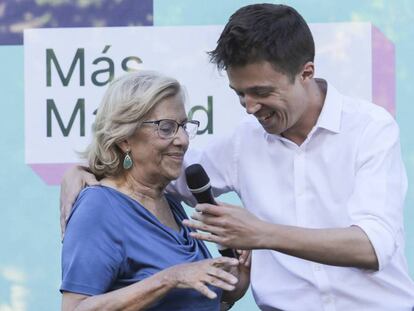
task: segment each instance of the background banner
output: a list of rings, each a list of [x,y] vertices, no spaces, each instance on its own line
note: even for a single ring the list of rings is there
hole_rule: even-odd
[[[26,30],[24,35],[25,69],[25,146],[26,162],[49,184],[57,184],[66,168],[79,160],[76,151],[83,151],[89,142],[94,115],[109,82],[128,71],[145,69],[156,70],[177,78],[187,90],[189,118],[200,119],[201,124],[198,137],[191,142],[192,147],[202,147],[216,136],[228,133],[246,116],[245,111],[239,106],[237,97],[229,87],[225,72],[220,72],[209,62],[207,51],[214,49],[215,43],[221,32],[223,26],[201,26],[157,27],[144,27],[72,28],[34,29]],[[393,114],[395,103],[394,46],[370,23],[328,23],[310,25],[316,42],[316,76],[323,77],[346,94],[382,104]],[[382,90],[380,82],[388,86],[381,95],[374,90]],[[375,78],[376,71],[382,72],[379,78]]]

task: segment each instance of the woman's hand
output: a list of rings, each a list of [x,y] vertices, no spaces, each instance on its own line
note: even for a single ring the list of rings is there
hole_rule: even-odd
[[[62,179],[61,185],[60,198],[60,214],[61,234],[62,240],[65,231],[66,223],[72,209],[74,203],[78,195],[82,189],[86,186],[98,185],[99,183],[93,174],[87,171],[85,167],[79,166],[74,166],[66,171]]]
[[[62,308],[63,311],[70,311],[77,310],[81,311],[104,310],[145,310],[149,306],[164,296],[171,290],[175,288],[193,288],[212,300],[217,297],[216,293],[209,289],[207,285],[215,286],[225,290],[233,290],[238,279],[224,269],[231,269],[239,265],[239,261],[234,258],[220,257],[221,258],[208,259],[192,263],[185,263],[173,266],[157,273],[143,280],[122,288],[96,296],[89,296],[66,292],[63,293]]]
[[[230,291],[234,290],[238,280],[237,278],[227,271],[234,267],[239,266],[239,262],[236,258],[220,257],[219,258],[203,260],[198,262],[177,265],[169,268],[163,271],[173,283],[173,286],[177,288],[192,288],[198,291],[202,294],[211,299],[216,298],[216,293],[209,289],[207,285],[218,287],[226,291]]]

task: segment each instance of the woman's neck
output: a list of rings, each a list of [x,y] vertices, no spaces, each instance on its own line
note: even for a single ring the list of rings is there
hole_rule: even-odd
[[[171,210],[168,202],[164,194],[165,185],[161,183],[157,184],[151,183],[145,183],[132,176],[132,174],[126,174],[119,177],[108,177],[101,180],[102,185],[114,188],[130,197],[139,203],[156,217],[160,222],[178,232],[180,228],[175,219]]]
[[[146,204],[150,203],[151,207],[154,203],[165,200],[164,195],[165,183],[152,183],[148,182],[136,177],[129,172],[117,177],[109,177],[105,178],[100,182],[104,185],[115,188],[120,191],[124,193],[138,201],[145,206]]]

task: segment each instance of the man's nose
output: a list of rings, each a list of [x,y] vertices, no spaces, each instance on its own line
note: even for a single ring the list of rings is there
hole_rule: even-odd
[[[254,98],[248,95],[244,95],[242,99],[241,97],[242,106],[247,110],[245,111],[249,114],[254,114],[261,109],[261,104],[257,102]]]

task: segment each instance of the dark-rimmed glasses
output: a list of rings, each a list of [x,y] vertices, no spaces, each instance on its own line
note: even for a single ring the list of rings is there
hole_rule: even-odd
[[[167,139],[173,138],[177,133],[179,127],[182,127],[187,134],[190,140],[196,136],[197,132],[200,122],[196,120],[187,120],[180,123],[174,120],[168,119],[160,119],[162,120],[146,121],[142,122],[142,124],[152,124],[157,126],[157,131],[160,138]]]

